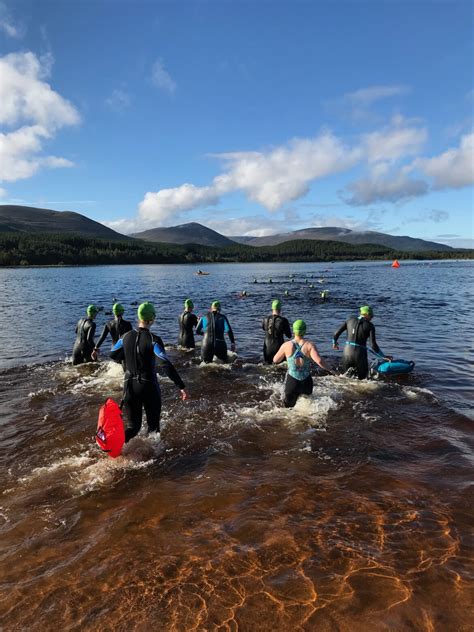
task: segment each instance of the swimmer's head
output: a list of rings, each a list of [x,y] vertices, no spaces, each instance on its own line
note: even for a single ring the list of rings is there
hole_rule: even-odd
[[[221,306],[220,301],[216,300],[212,302],[211,307],[212,310],[217,310],[218,312],[221,308]]]
[[[306,324],[304,320],[300,319],[297,319],[293,324],[293,331],[296,335],[303,336],[305,335],[306,331]]]
[[[360,307],[360,315],[363,316],[367,316],[371,318],[375,315],[374,314],[373,310],[370,306],[366,305]]]
[[[114,304],[112,308],[113,313],[115,316],[119,316],[123,315],[125,310],[123,306],[119,303],[118,302]]]
[[[152,322],[156,317],[156,312],[153,304],[149,302],[145,302],[140,304],[137,311],[137,316],[140,321],[148,322]]]
[[[193,309],[194,305],[192,300],[188,298],[184,301],[184,305],[185,309]]]
[[[272,301],[272,310],[276,311],[280,311],[281,309],[281,301],[277,299],[276,299]]]
[[[99,310],[97,306],[93,304],[90,304],[87,308],[87,316],[93,318],[98,314]]]

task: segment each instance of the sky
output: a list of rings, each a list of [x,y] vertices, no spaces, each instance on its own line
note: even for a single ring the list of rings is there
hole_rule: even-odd
[[[265,235],[316,226],[336,226],[423,238],[461,247],[473,247],[474,119],[474,4],[470,1],[407,0],[233,1],[149,1],[0,0],[0,203],[76,211],[126,234],[157,227],[197,221],[226,235]]]

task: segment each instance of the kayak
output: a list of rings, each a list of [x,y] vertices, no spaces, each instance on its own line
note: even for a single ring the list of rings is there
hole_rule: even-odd
[[[390,362],[385,360],[382,360],[374,365],[374,370],[380,374],[387,375],[397,375],[410,373],[413,369],[415,365],[415,361],[407,361],[403,359],[395,359]]]

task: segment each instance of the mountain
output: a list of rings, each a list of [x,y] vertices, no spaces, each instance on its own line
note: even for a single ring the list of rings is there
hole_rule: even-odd
[[[0,232],[15,233],[19,232],[26,233],[74,233],[97,238],[127,241],[129,238],[105,226],[78,213],[69,211],[57,211],[32,207],[12,205],[0,205]]]
[[[265,246],[276,245],[288,241],[303,239],[331,241],[336,241],[355,245],[362,244],[374,244],[381,245],[401,251],[426,251],[430,250],[443,251],[448,251],[452,249],[450,246],[407,236],[395,236],[373,231],[358,232],[346,228],[332,227],[322,227],[320,228],[308,228],[281,234],[271,235],[264,237],[230,237],[233,241],[254,246]]]
[[[219,233],[196,222],[171,227],[150,229],[146,231],[132,234],[132,237],[148,241],[178,244],[196,244],[208,246],[224,247],[226,246],[235,245],[235,242]]]

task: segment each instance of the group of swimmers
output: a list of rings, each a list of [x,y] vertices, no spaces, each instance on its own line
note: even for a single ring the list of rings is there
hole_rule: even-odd
[[[110,333],[113,345],[110,357],[123,365],[124,371],[123,405],[126,411],[125,432],[126,442],[138,434],[142,424],[142,408],[145,412],[149,432],[159,431],[161,410],[161,393],[156,371],[168,376],[179,389],[182,400],[189,398],[184,383],[166,353],[162,339],[150,331],[157,315],[152,303],[146,302],[139,305],[137,312],[138,326],[135,330],[131,323],[123,318],[125,308],[119,303],[115,303],[112,309],[114,318],[106,323],[97,342],[94,341],[96,326],[95,319],[100,310],[94,305],[88,305],[86,316],[78,321],[72,359],[74,365],[97,360],[101,345]],[[292,324],[293,336],[288,319],[281,315],[281,302],[277,299],[272,302],[272,313],[261,321],[264,333],[263,358],[267,364],[287,362],[287,372],[284,395],[284,407],[293,407],[300,395],[311,395],[313,388],[311,365],[312,361],[329,373],[335,374],[321,357],[315,344],[306,338],[306,322],[300,318]],[[229,361],[225,335],[229,337],[231,351],[235,351],[235,339],[228,317],[221,312],[220,301],[213,301],[208,312],[199,319],[193,312],[194,306],[191,298],[184,301],[184,310],[178,318],[179,326],[178,344],[185,349],[195,349],[195,333],[203,336],[201,351],[202,362],[211,363],[215,356],[224,363]],[[374,315],[371,306],[361,306],[359,316],[351,317],[340,326],[333,336],[333,349],[339,349],[338,338],[346,330],[347,338],[343,355],[343,373],[351,372],[361,379],[367,378],[369,371],[367,352],[367,342],[369,338],[373,351],[388,360],[393,358],[383,354],[376,341],[375,328],[371,321]]]

